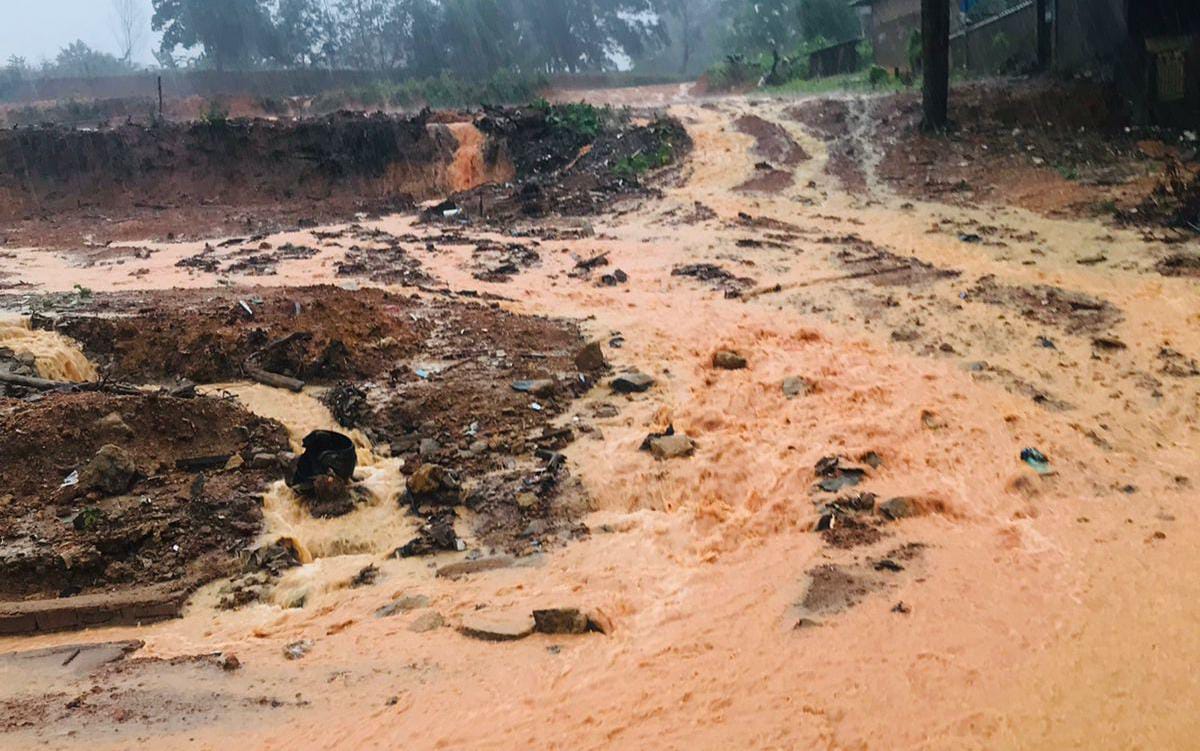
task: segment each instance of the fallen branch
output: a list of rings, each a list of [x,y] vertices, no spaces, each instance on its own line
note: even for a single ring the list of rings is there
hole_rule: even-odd
[[[0,372],[0,383],[14,385],[42,391],[78,387],[80,384],[68,382],[50,380],[41,378],[18,375],[6,372]]]
[[[286,345],[298,340],[306,340],[311,338],[312,334],[308,332],[293,332],[293,333],[269,343],[247,357],[243,364],[243,371],[253,380],[259,383],[296,392],[302,391],[305,385],[303,381],[284,375],[268,371],[257,364],[257,358],[272,350]]]

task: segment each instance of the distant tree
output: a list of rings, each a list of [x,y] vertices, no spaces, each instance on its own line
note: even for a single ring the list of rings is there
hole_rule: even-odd
[[[113,31],[121,54],[121,59],[127,63],[131,62],[134,55],[141,47],[145,39],[146,31],[146,17],[138,0],[112,0]]]
[[[133,68],[130,64],[110,54],[94,50],[81,40],[77,40],[61,50],[53,61],[43,64],[43,75],[62,77],[92,77],[128,73]]]
[[[726,45],[731,51],[749,53],[770,51],[791,52],[807,44],[834,41],[845,41],[858,37],[860,29],[856,14],[845,0],[724,0],[723,10],[730,26]]]
[[[272,19],[276,44],[277,61],[288,67],[313,67],[331,64],[337,56],[336,21],[330,8],[320,0],[278,0]]]
[[[861,28],[856,14],[845,0],[802,0],[798,5],[799,23],[802,35],[807,42],[820,38],[832,42],[849,41],[860,36]]]
[[[152,28],[163,33],[160,51],[170,53],[181,47],[185,49],[202,48],[205,62],[218,69],[256,66],[279,55],[278,40],[265,0],[153,0]]]

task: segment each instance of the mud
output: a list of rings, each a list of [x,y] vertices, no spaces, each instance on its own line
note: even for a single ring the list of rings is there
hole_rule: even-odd
[[[101,393],[57,394],[34,402],[5,402],[0,413],[0,427],[6,437],[0,455],[6,469],[0,482],[2,504],[0,598],[10,601],[125,592],[144,585],[170,583],[183,592],[236,569],[238,555],[259,532],[262,519],[257,496],[283,468],[274,457],[288,448],[280,425],[256,417],[229,401],[202,398],[178,399],[158,395],[116,396]],[[123,487],[89,487],[85,467],[102,447],[112,445],[124,452],[136,467],[133,478],[120,481]],[[251,464],[260,454],[273,457],[266,466]]]
[[[733,124],[738,131],[755,138],[753,153],[763,159],[784,166],[793,166],[812,158],[790,135],[787,130],[778,124],[753,115],[745,115],[735,120]]]

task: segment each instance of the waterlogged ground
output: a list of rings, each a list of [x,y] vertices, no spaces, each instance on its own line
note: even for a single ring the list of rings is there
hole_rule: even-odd
[[[330,530],[303,518],[281,488],[267,495],[267,521],[326,554],[287,574],[272,600],[232,611],[216,609],[218,583],[195,595],[181,619],[151,626],[0,640],[5,653],[84,643],[142,640],[145,646],[118,662],[0,656],[0,706],[0,746],[245,748],[922,748],[1188,748],[1200,727],[1200,695],[1191,666],[1200,658],[1198,547],[1200,297],[1194,279],[1161,276],[1155,266],[1165,253],[1194,252],[1196,242],[1165,248],[1100,222],[1048,219],[1020,208],[950,207],[895,196],[875,176],[866,106],[852,102],[861,185],[829,173],[827,143],[788,112],[794,103],[742,98],[695,101],[654,92],[686,126],[696,146],[685,167],[664,177],[663,194],[581,222],[541,223],[535,261],[504,246],[531,241],[465,228],[455,238],[403,215],[365,223],[403,269],[418,261],[424,286],[496,294],[505,311],[578,318],[618,371],[634,367],[657,379],[647,393],[621,397],[600,386],[575,404],[561,422],[592,426],[564,451],[589,500],[588,536],[509,568],[440,579],[429,559],[385,560],[380,536],[412,532],[398,507],[345,518],[335,535],[372,541],[350,553],[327,541]],[[353,251],[336,227],[266,238],[316,250],[272,260],[270,275],[230,266],[234,249],[214,249],[217,266],[178,265],[204,252],[204,243],[142,244],[145,252],[102,258],[21,249],[4,263],[15,292],[202,288],[233,283],[385,285],[405,276],[338,273]],[[454,628],[483,615],[511,619],[545,607],[578,607],[610,621],[609,632],[490,643],[465,637]],[[819,460],[837,454],[867,473],[843,498],[870,491],[900,514],[838,512],[831,532],[814,532],[832,495],[815,488]],[[248,408],[284,422],[294,436],[330,420],[315,401],[234,384]],[[646,435],[670,426],[695,440],[694,455],[662,461],[638,449]],[[734,349],[748,360],[742,371],[713,368],[715,350]],[[1033,447],[1049,458],[1050,474],[1038,474],[1019,457]],[[351,577],[371,562],[380,567],[377,584],[350,588]],[[362,440],[384,496],[399,494]],[[582,275],[576,264],[603,253],[609,263]],[[418,598],[384,618],[375,611],[405,597]],[[299,642],[309,651],[291,660],[284,647]]]

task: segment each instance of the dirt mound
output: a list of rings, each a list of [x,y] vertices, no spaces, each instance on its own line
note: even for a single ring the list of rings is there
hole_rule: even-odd
[[[623,120],[604,120],[585,135],[547,137],[536,129],[511,126],[504,145],[518,171],[515,184],[488,185],[453,195],[448,201],[425,214],[426,220],[439,221],[481,220],[503,225],[522,218],[537,218],[553,213],[566,216],[592,215],[609,208],[616,200],[649,193],[642,179],[655,170],[678,162],[692,148],[691,140],[681,123],[674,118],[662,117],[642,126]]]
[[[405,315],[415,304],[410,299],[371,288],[352,292],[331,285],[305,288],[170,291],[94,295],[88,304],[54,319],[40,319],[40,323],[76,339],[111,378],[139,382],[157,382],[181,376],[203,384],[245,378],[246,360],[258,352],[255,362],[267,371],[307,381],[332,382],[340,379],[372,377],[391,370],[397,361],[416,352],[430,327]],[[43,307],[53,307],[53,297]]]
[[[250,414],[232,401],[204,398],[182,399],[150,394],[122,396],[100,393],[53,394],[35,402],[0,401],[0,464],[6,468],[0,476],[0,599],[22,600],[108,593],[167,583],[186,589],[230,571],[237,555],[260,530],[262,515],[258,496],[269,480],[281,475],[278,455],[289,447],[282,426]]]
[[[1123,317],[1121,311],[1109,302],[1092,296],[1047,285],[1012,286],[1001,284],[992,276],[986,276],[979,279],[975,286],[964,295],[964,300],[976,299],[989,304],[1015,308],[1027,319],[1058,327],[1069,333],[1075,334],[1101,331],[1121,321]]]
[[[851,137],[851,112],[849,103],[843,99],[811,99],[787,110],[786,114],[827,143],[828,159],[824,172],[838,178],[846,190],[858,191],[866,188],[866,180],[861,167],[862,156],[858,146]]]

